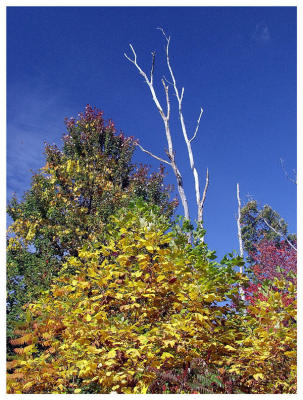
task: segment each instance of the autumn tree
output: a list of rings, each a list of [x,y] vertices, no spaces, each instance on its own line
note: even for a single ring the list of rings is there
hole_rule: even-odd
[[[172,215],[175,203],[169,201],[169,192],[163,184],[164,171],[162,166],[159,172],[150,175],[147,166],[135,166],[131,161],[136,142],[132,137],[125,137],[122,132],[117,133],[113,122],[104,120],[103,112],[88,105],[83,113],[79,114],[77,119],[73,118],[66,120],[66,133],[63,137],[62,149],[55,145],[45,145],[46,162],[43,168],[33,175],[31,187],[20,202],[14,196],[8,206],[8,213],[13,221],[8,231],[7,276],[7,292],[8,336],[10,337],[13,326],[20,320],[22,313],[21,306],[37,297],[42,290],[48,288],[54,276],[58,274],[67,257],[76,256],[83,243],[90,240],[102,231],[109,218],[116,210],[125,205],[132,199],[139,197],[153,204],[158,204],[162,212],[168,216]]]
[[[241,231],[244,243],[244,247],[248,254],[247,260],[248,262],[248,272],[251,278],[251,282],[249,286],[246,290],[246,296],[250,301],[254,301],[254,296],[262,297],[261,291],[263,286],[266,282],[273,282],[275,278],[290,280],[294,283],[296,275],[297,252],[296,245],[296,235],[288,233],[287,223],[269,205],[265,205],[263,208],[259,208],[256,201],[249,201],[241,210]]]
[[[266,300],[266,296],[264,293],[264,286],[271,286],[276,291],[282,291],[273,284],[278,279],[282,279],[296,286],[297,282],[297,252],[285,241],[281,241],[278,246],[275,242],[264,239],[255,246],[255,251],[251,256],[252,259],[249,273],[251,278],[250,283],[246,289],[245,294],[247,300],[252,303],[256,302],[256,299],[261,299]]]

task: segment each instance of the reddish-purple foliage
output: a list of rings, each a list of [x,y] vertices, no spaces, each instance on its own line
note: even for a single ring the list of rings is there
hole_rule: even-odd
[[[278,245],[272,241],[262,240],[259,244],[255,245],[256,251],[250,254],[253,261],[251,269],[253,273],[253,280],[246,289],[246,299],[253,304],[257,299],[266,301],[266,295],[261,291],[265,281],[273,282],[275,278],[279,279],[284,278],[288,281],[296,285],[297,257],[297,251],[289,245],[286,241],[281,241]],[[287,293],[283,293],[284,303],[286,305],[293,301],[293,297]],[[272,284],[271,287],[275,290],[279,290]],[[292,276],[288,274],[292,272]]]

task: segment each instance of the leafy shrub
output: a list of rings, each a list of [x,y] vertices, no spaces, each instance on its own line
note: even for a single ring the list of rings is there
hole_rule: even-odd
[[[106,229],[107,233],[100,243],[97,236],[79,249],[77,256],[69,256],[57,279],[38,301],[26,306],[27,322],[18,331],[20,337],[12,342],[18,356],[9,363],[8,393],[107,393],[114,391],[125,393],[146,393],[157,377],[158,373],[182,368],[183,364],[198,358],[208,360],[212,364],[228,354],[228,348],[235,340],[234,309],[225,302],[234,295],[239,276],[230,266],[220,265],[207,259],[207,247],[203,244],[194,249],[188,244],[186,234],[176,233],[176,228],[166,233],[169,226],[167,218],[160,214],[159,207],[139,202],[132,203],[128,209],[122,210],[112,218]]]

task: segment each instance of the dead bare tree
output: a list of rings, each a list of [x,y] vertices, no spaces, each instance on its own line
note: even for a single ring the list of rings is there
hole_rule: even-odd
[[[162,28],[158,28],[162,33],[166,41],[166,61],[172,83],[168,82],[164,77],[161,81],[165,92],[166,104],[166,114],[158,99],[154,86],[155,52],[152,52],[152,57],[151,70],[149,76],[142,70],[137,61],[137,55],[132,44],[129,45],[134,57],[130,58],[125,52],[124,55],[137,69],[143,77],[149,88],[154,102],[159,112],[163,122],[168,146],[167,154],[168,160],[158,156],[147,150],[138,144],[138,147],[144,152],[164,163],[171,166],[176,177],[178,190],[183,207],[185,219],[190,220],[190,216],[187,198],[184,189],[182,177],[181,173],[177,165],[170,127],[170,117],[171,105],[169,93],[169,85],[172,85],[178,104],[178,112],[183,135],[186,145],[191,169],[193,174],[197,207],[197,220],[202,226],[203,216],[203,212],[207,191],[209,184],[209,173],[207,168],[206,176],[206,180],[202,197],[201,196],[199,176],[198,172],[195,166],[194,158],[192,150],[192,143],[196,137],[199,129],[201,118],[204,110],[201,108],[197,121],[196,127],[191,138],[189,138],[182,110],[182,103],[184,95],[184,87],[179,91],[176,80],[170,61],[169,53],[170,37],[168,37]]]
[[[237,183],[237,190],[238,210],[237,222],[238,234],[239,246],[240,254],[240,258],[241,256],[244,260],[243,242],[242,240],[241,221],[240,223],[241,217],[241,203],[239,187],[239,183]],[[239,289],[241,299],[244,301],[245,301],[245,297],[243,289],[241,285]],[[243,266],[240,266],[240,273],[243,274]]]

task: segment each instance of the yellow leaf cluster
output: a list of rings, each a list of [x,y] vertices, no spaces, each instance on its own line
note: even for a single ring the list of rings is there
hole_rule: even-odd
[[[231,314],[226,316],[225,294],[231,289],[231,283],[225,280],[217,281],[208,278],[208,261],[199,262],[199,268],[189,260],[188,246],[176,244],[173,237],[160,225],[150,224],[141,217],[129,213],[112,219],[108,236],[102,243],[98,243],[98,236],[78,250],[78,257],[69,257],[61,274],[54,282],[49,291],[45,292],[34,304],[28,306],[32,316],[25,329],[32,335],[23,335],[14,342],[15,346],[29,345],[16,348],[17,361],[8,377],[8,393],[83,393],[91,390],[98,393],[146,393],[160,370],[182,367],[184,362],[197,358],[207,359],[214,365],[223,365],[229,373],[242,377],[253,393],[293,392],[295,388],[296,334],[294,322],[296,318],[295,304],[286,307],[280,294],[268,293],[268,301],[260,301],[248,308],[248,314]],[[71,276],[69,267],[76,269]],[[295,294],[295,287],[291,286],[291,293]]]
[[[57,392],[76,393],[80,388],[74,386],[74,377],[84,379],[85,385],[99,386],[99,393],[108,393],[113,390],[123,393],[144,393],[155,377],[158,369],[181,366],[185,360],[207,354],[215,339],[219,340],[224,331],[215,332],[208,308],[213,300],[220,300],[215,284],[206,290],[199,282],[199,273],[188,268],[186,248],[170,245],[171,236],[155,225],[145,229],[135,215],[125,220],[117,219],[115,231],[108,237],[108,243],[98,247],[88,246],[78,251],[79,257],[70,257],[66,264],[80,269],[71,277],[65,271],[31,309],[33,320],[37,319],[37,327],[32,335],[46,350],[34,355],[20,354],[24,363],[15,370],[25,375],[21,380],[8,379],[8,392],[13,393],[20,391],[24,393],[52,393]],[[217,322],[223,315],[223,310],[215,306]],[[34,383],[24,388],[24,382]]]
[[[267,301],[258,300],[253,306],[248,307],[248,313],[243,319],[242,324],[247,327],[247,332],[243,333],[241,339],[236,342],[236,349],[226,345],[225,348],[235,353],[229,354],[226,359],[230,367],[230,372],[234,372],[242,377],[251,388],[251,393],[296,393],[296,348],[297,344],[296,321],[296,290],[294,285],[284,279],[280,281],[280,285],[286,292],[289,285],[292,291],[288,291],[290,304],[285,305],[282,294],[269,288],[266,294]],[[284,301],[288,299],[284,297]]]

